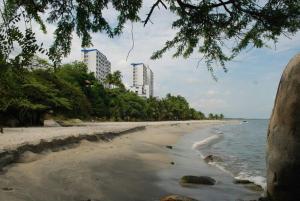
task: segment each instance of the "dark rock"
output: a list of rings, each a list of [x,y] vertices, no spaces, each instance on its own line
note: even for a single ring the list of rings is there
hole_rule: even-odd
[[[14,189],[10,187],[5,187],[1,189],[4,191],[12,191]]]
[[[265,197],[261,197],[257,200],[260,201],[271,201],[267,198]]]
[[[174,165],[175,165],[175,162],[172,162],[169,164]]]
[[[260,186],[251,181],[247,180],[237,179],[232,182],[236,184],[241,184],[245,186],[247,188],[251,190],[256,191],[262,192],[263,190],[264,189]]]
[[[214,155],[209,155],[205,157],[204,160],[204,161],[208,163],[211,162],[224,162],[222,158]]]
[[[236,179],[233,181],[233,183],[238,184],[252,184],[254,183],[248,180]]]
[[[253,184],[248,184],[244,185],[245,187],[246,188],[253,191],[259,192],[263,192],[264,190],[262,187],[256,184],[252,183]]]
[[[166,148],[171,149],[173,149],[173,146],[167,145]]]
[[[300,54],[298,54],[289,62],[284,71],[279,84],[274,106],[268,129],[267,148],[267,194],[270,200],[275,201],[293,201],[300,200],[300,173],[299,169],[300,165]]]
[[[196,184],[209,185],[213,185],[217,182],[212,178],[207,176],[183,176],[181,179],[180,183],[183,184]]]
[[[159,200],[161,201],[196,201],[198,200],[189,197],[178,195],[171,195],[164,197]]]
[[[260,198],[257,200],[250,200],[238,199],[235,201],[270,201],[266,198],[260,197],[262,198]]]
[[[256,200],[249,200],[239,199],[235,200],[238,201],[258,201]]]

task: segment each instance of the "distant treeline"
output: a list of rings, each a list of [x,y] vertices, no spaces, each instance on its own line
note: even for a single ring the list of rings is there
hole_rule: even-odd
[[[142,121],[179,120],[198,120],[206,118],[204,114],[190,107],[185,98],[181,96],[173,96],[167,93],[166,97],[161,99],[153,98],[146,99],[138,96],[134,93],[126,90],[121,80],[121,73],[117,71],[107,77],[106,86],[113,86],[109,88],[104,88],[102,84],[97,81],[93,73],[88,73],[87,68],[82,62],[74,62],[55,69],[51,68],[35,68],[14,67],[10,65],[2,64],[0,70],[0,125],[13,126],[21,126],[42,125],[45,115],[50,115],[56,118],[74,118],[103,120],[124,121]],[[223,115],[216,115],[210,114],[209,119],[222,119]],[[47,67],[46,63],[40,62],[40,63]]]

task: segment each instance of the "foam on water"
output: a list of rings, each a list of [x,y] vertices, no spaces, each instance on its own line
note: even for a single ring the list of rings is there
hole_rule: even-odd
[[[243,180],[247,180],[252,182],[257,185],[261,186],[265,191],[266,187],[266,178],[262,176],[251,176],[249,173],[245,172],[240,172],[238,176],[235,177],[235,179]]]
[[[223,139],[223,134],[217,134],[206,138],[205,139],[194,143],[192,147],[194,148],[192,149],[196,149],[199,150],[212,145],[218,142]]]
[[[220,162],[210,162],[207,164],[209,164],[217,168],[226,173],[227,173],[233,177],[235,176],[231,173],[233,172],[228,171],[224,165],[221,165],[224,163]]]

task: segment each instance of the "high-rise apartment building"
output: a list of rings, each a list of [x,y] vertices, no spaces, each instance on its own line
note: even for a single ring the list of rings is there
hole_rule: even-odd
[[[94,73],[96,78],[103,84],[108,74],[111,73],[111,64],[106,57],[106,56],[96,49],[82,49],[81,52],[82,61],[87,65],[88,69],[89,72],[93,72]]]
[[[153,97],[154,92],[153,91],[153,82],[154,76],[152,71],[149,67],[142,63],[138,63],[136,64],[132,64],[133,68],[133,84],[130,89],[130,90],[134,92],[138,95],[146,98]]]

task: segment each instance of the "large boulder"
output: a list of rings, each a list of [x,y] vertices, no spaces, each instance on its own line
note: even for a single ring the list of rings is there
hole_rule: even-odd
[[[189,176],[183,176],[180,181],[180,182],[182,185],[189,184],[196,184],[209,185],[213,185],[217,182],[212,178],[207,176],[193,176],[187,175]]]
[[[268,129],[267,150],[267,194],[270,200],[275,201],[293,201],[300,200],[300,131],[300,54],[298,54],[289,62],[284,71],[280,81],[274,106]]]
[[[179,195],[170,195],[165,197],[164,197],[159,200],[162,201],[198,201],[192,198]]]

